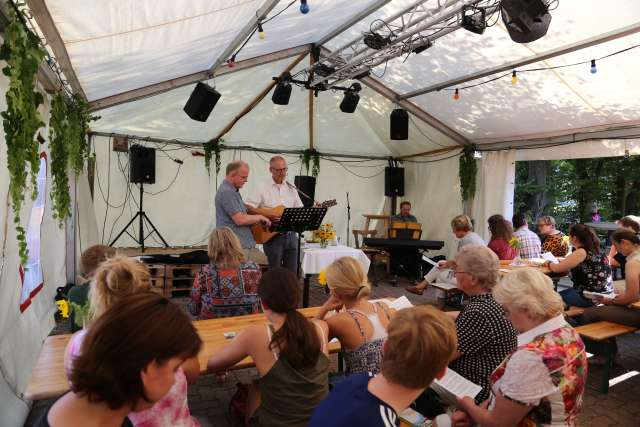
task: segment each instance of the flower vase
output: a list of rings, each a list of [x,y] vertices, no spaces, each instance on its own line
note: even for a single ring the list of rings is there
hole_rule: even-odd
[[[522,259],[520,256],[516,256],[512,261],[510,264],[512,266],[523,266],[527,264],[522,260]]]
[[[320,247],[322,248],[326,248],[328,245],[328,240],[326,239],[321,239],[320,242]]]

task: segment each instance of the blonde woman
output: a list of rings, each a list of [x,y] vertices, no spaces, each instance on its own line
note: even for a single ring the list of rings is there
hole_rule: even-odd
[[[344,354],[347,375],[354,373],[367,372],[376,373],[380,372],[383,343],[387,336],[387,328],[390,317],[395,311],[380,303],[372,304],[366,300],[370,292],[370,287],[365,274],[359,262],[350,257],[342,257],[333,262],[326,270],[327,285],[331,291],[330,297],[321,307],[318,318],[326,321],[329,327],[330,339],[336,337],[340,340]],[[344,307],[345,311],[324,319],[330,310],[340,310]]]
[[[191,293],[190,312],[199,319],[207,319],[252,314],[260,311],[260,300],[258,294],[258,286],[261,276],[261,271],[258,265],[252,261],[246,261],[239,239],[229,227],[221,227],[213,230],[209,238],[208,247],[209,265],[204,266],[196,275]]]
[[[146,265],[131,258],[120,256],[116,256],[101,263],[96,271],[90,286],[89,295],[89,330],[100,317],[111,308],[122,304],[134,295],[150,292],[150,275]],[[199,375],[199,364],[196,356],[184,360],[174,374],[174,384],[166,395],[155,406],[143,411],[130,413],[128,416],[134,426],[169,427],[167,414],[179,414],[173,420],[174,424],[189,427],[197,427],[201,424],[190,415],[187,403],[187,384],[195,382]],[[68,379],[72,380],[74,360],[80,356],[84,339],[89,334],[87,329],[83,329],[72,336],[65,352],[64,361]]]
[[[535,269],[527,268],[508,273],[493,290],[494,299],[504,308],[509,320],[519,332],[517,349],[506,357],[490,376],[491,390],[490,401],[479,405],[470,398],[466,397],[458,401],[458,406],[461,411],[454,414],[453,426],[468,425],[470,421],[482,426],[551,425],[575,426],[580,412],[587,376],[587,358],[584,345],[578,334],[564,319],[562,299],[554,290],[551,279]]]

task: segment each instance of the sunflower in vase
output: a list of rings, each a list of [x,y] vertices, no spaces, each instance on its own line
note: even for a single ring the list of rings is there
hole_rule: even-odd
[[[314,237],[314,241],[317,240],[322,248],[326,248],[330,242],[333,242],[336,236],[336,233],[333,228],[333,224],[324,224],[318,229],[313,232]]]

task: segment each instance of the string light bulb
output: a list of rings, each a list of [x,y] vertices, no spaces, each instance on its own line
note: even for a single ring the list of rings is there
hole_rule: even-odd
[[[234,54],[226,61],[229,68],[233,68],[235,64],[235,54]]]
[[[597,73],[596,60],[594,59],[591,60],[590,72],[591,74],[595,74]]]
[[[299,9],[302,14],[306,14],[310,11],[310,7],[308,5],[307,0],[301,0],[300,3],[300,7]]]
[[[258,35],[260,40],[264,40],[266,36],[261,23],[259,21],[257,25],[258,31]]]
[[[453,96],[453,99],[457,101],[458,100],[460,99],[459,90],[457,89],[456,88]]]
[[[516,84],[518,83],[518,79],[516,70],[513,70],[512,74],[511,81],[512,84]]]

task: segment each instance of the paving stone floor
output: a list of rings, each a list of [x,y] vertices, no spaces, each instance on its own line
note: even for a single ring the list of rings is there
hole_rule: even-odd
[[[620,352],[620,366],[615,367],[612,378],[625,374],[635,375],[611,387],[609,393],[605,395],[598,392],[602,368],[590,364],[588,382],[582,412],[579,419],[579,425],[605,427],[611,426],[628,427],[636,427],[640,425],[640,406],[637,401],[640,396],[640,359],[640,334],[630,334],[618,340]],[[235,390],[235,384],[240,381],[245,383],[258,376],[254,368],[236,371],[223,382],[211,375],[202,376],[195,385],[189,388],[189,405],[192,413],[207,418],[214,427],[230,427],[235,425],[228,415],[228,407],[229,401]],[[404,286],[409,283],[401,279],[396,288],[385,282],[381,282],[379,286],[373,288],[372,298],[395,297],[405,295]],[[39,415],[52,401],[38,401],[34,406],[24,427],[31,427]],[[322,287],[312,286],[310,294],[310,305],[321,305],[327,296]],[[435,303],[435,292],[429,291],[421,296],[411,294],[407,295],[413,304]],[[60,325],[51,333],[66,333],[65,325]],[[178,297],[175,301],[184,304],[187,299]],[[337,366],[335,356],[333,362],[334,370]]]

